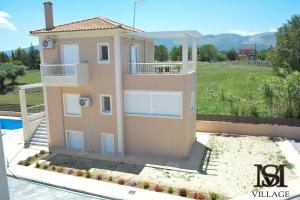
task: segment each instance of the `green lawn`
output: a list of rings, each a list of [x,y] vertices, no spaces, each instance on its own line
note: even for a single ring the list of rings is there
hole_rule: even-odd
[[[262,94],[259,88],[265,79],[272,75],[272,67],[268,66],[264,66],[252,65],[237,63],[198,63],[197,80],[197,113],[212,114],[230,115],[229,105],[215,105],[215,101],[208,97],[210,96],[208,89],[212,89],[214,90],[222,84],[224,85],[224,90],[229,92],[235,96],[246,98],[252,93],[254,97],[253,101],[257,103],[259,112],[263,115],[265,112],[265,105],[262,101]],[[253,74],[256,80],[250,78],[249,74]]]
[[[9,80],[5,81],[5,84],[9,86],[6,87],[9,89],[4,93],[0,94],[0,105],[3,104],[19,104],[19,97],[18,90],[15,86],[20,85],[29,84],[41,82],[40,74],[40,70],[30,70],[26,72],[26,75],[17,78],[16,83],[14,86],[10,86],[10,82]],[[30,105],[35,105],[42,104],[43,102],[43,97],[42,90],[40,89],[34,89],[32,90],[28,90],[27,93],[27,104]]]

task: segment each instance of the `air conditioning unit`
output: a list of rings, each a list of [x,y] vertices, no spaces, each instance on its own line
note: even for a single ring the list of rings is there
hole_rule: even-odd
[[[43,48],[54,48],[55,46],[55,40],[52,38],[47,38],[45,39],[44,39],[42,44],[43,46]]]
[[[81,107],[89,107],[91,103],[91,101],[90,97],[82,97],[79,99],[79,103]]]

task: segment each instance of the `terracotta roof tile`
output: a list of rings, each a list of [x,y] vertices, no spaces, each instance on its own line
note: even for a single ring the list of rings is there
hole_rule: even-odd
[[[245,46],[244,46],[239,49],[241,50],[255,50],[255,47],[253,47],[249,45]]]
[[[63,32],[86,31],[95,30],[116,29],[118,28],[121,29],[127,30],[129,31],[142,32],[142,30],[136,29],[132,27],[114,21],[103,17],[94,17],[96,18],[92,18],[78,21],[61,25],[56,26],[52,29],[48,30],[44,29],[34,30],[35,31],[30,31],[30,35],[31,34],[52,33]]]

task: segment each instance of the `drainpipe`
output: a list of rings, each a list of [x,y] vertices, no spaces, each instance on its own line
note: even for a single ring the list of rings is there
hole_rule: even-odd
[[[0,187],[0,199],[3,200],[8,200],[10,199],[9,194],[8,183],[6,171],[5,162],[4,151],[2,138],[2,134],[0,132]]]

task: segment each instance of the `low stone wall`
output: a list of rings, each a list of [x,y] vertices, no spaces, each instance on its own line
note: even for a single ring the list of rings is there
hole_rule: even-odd
[[[21,112],[17,112],[7,111],[0,111],[0,116],[4,116],[17,117],[21,117]]]
[[[219,133],[239,134],[242,135],[264,136],[279,137],[283,137],[291,139],[296,139],[300,140],[300,127],[289,126],[283,125],[279,125],[257,124],[235,123],[229,122],[213,121],[197,120],[196,125],[196,130],[200,132]]]

